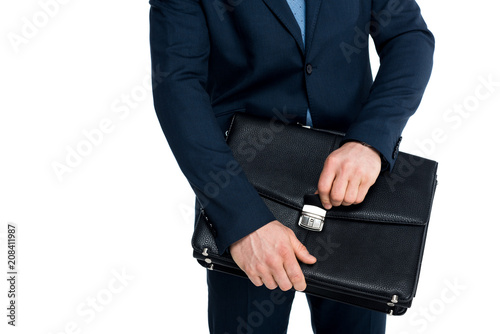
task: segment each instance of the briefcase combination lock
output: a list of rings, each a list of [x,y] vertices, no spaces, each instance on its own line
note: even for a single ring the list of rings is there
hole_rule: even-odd
[[[322,206],[318,195],[304,195],[304,204],[302,209],[302,213],[299,219],[298,225],[303,228],[311,231],[320,232],[322,231],[325,217],[327,212]]]

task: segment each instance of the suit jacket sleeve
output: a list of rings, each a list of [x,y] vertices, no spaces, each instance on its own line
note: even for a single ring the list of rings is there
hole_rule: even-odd
[[[348,130],[344,141],[356,140],[368,143],[379,151],[388,163],[388,167],[392,170],[397,157],[401,133],[409,118],[416,110],[420,102],[431,73],[434,48],[434,37],[427,27],[420,13],[420,9],[414,0],[372,0],[372,17],[370,33],[374,41],[380,60],[380,67],[370,92],[369,96],[357,118]]]
[[[198,2],[194,0],[150,0],[150,38],[153,78],[153,93],[155,110],[163,131],[180,168],[186,177],[214,227],[216,243],[221,254],[234,242],[275,219],[273,215],[245,176],[239,165],[235,160],[214,115],[206,88],[210,42],[204,14]]]

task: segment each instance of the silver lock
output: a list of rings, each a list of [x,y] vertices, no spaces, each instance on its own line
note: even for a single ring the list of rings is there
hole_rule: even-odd
[[[302,214],[299,219],[298,225],[305,229],[318,232],[322,231],[326,214],[327,211],[319,207],[312,205],[305,204],[302,210]]]

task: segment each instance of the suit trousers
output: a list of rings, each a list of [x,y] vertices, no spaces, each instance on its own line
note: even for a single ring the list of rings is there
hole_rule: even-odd
[[[257,287],[252,284],[250,280],[243,278],[219,272],[207,270],[208,296],[208,313],[210,334],[283,334],[287,333],[288,322],[295,291],[291,290],[284,292],[279,289],[269,290],[265,286]],[[386,320],[386,314],[306,294],[310,310],[312,329],[315,334],[385,334]]]

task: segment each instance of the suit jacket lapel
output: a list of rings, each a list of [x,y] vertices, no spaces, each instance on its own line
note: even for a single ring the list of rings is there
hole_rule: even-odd
[[[300,28],[286,0],[262,0],[267,6],[275,15],[282,23],[290,33],[296,41],[300,48],[303,54],[305,54],[305,47],[303,43]],[[310,8],[306,7],[306,21],[308,17],[307,10]],[[310,0],[306,0],[306,4]],[[307,35],[307,29],[306,31],[306,37]],[[319,2],[318,0],[314,2]]]
[[[321,3],[321,0],[305,0],[306,6],[306,38],[305,36],[306,44],[306,50],[310,49],[316,24],[319,11]],[[293,12],[292,15],[293,17]]]

